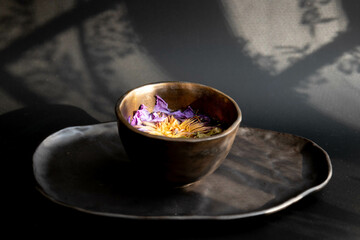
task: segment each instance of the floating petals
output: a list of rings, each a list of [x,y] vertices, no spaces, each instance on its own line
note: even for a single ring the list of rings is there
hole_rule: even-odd
[[[168,109],[168,105],[160,96],[156,95],[155,97],[156,99],[154,108],[154,112],[157,112],[170,113],[170,110]]]
[[[151,121],[149,122],[160,122],[166,119],[167,117],[167,115],[161,112],[153,112],[149,115],[151,116]]]
[[[180,110],[173,112],[170,113],[170,115],[172,115],[177,119],[181,121],[182,121],[189,118],[193,118],[195,115],[195,114],[191,107],[189,106],[188,105],[187,109],[182,112]]]
[[[193,109],[189,106],[183,111],[179,110],[175,111],[171,111],[168,107],[167,102],[163,100],[160,96],[156,95],[156,99],[154,109],[154,111],[150,113],[145,105],[141,104],[138,110],[133,115],[128,118],[128,122],[138,130],[152,134],[176,138],[184,137],[185,138],[198,138],[207,137],[222,132],[222,129],[218,126],[213,126],[209,123],[213,122],[211,118],[205,115],[195,113]]]
[[[186,118],[191,118],[195,116],[195,114],[193,110],[189,105],[187,108],[187,109],[184,110],[183,113]]]
[[[150,113],[145,105],[141,104],[139,108],[134,114],[132,119],[130,123],[132,126],[139,125],[143,122],[146,121],[150,121],[151,119]]]

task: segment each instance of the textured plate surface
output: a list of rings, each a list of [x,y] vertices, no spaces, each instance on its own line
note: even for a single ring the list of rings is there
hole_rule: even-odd
[[[51,135],[42,142],[35,152],[33,159],[34,175],[39,185],[39,189],[43,194],[54,202],[86,212],[96,214],[128,218],[173,219],[227,219],[242,218],[276,212],[292,204],[307,195],[324,187],[331,178],[332,170],[330,159],[327,153],[312,141],[294,135],[259,129],[240,127],[233,146],[228,156],[219,169],[199,182],[187,188],[169,191],[145,184],[127,158],[118,135],[116,122],[111,122],[87,126],[81,126],[66,128]],[[149,159],[156,153],[149,153]]]

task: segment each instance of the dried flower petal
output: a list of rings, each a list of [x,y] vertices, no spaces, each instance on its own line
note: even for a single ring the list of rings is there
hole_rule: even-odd
[[[170,110],[168,109],[168,105],[160,96],[156,95],[155,97],[156,99],[154,108],[154,112],[157,112],[170,113]]]
[[[166,119],[167,115],[161,112],[153,112],[149,115],[151,116],[151,121],[149,122],[158,122],[162,121]]]
[[[195,115],[195,114],[191,107],[189,106],[188,105],[187,109],[185,109],[182,113],[180,110],[173,112],[170,113],[170,115],[172,115],[177,119],[181,121],[182,121],[189,118],[193,118]]]
[[[141,104],[138,111],[135,112],[131,122],[129,123],[133,126],[138,125],[145,121],[150,121],[151,119],[150,113],[145,105]]]

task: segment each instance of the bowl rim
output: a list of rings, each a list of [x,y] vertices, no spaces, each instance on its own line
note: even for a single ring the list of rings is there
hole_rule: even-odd
[[[209,141],[221,138],[226,136],[233,132],[235,128],[239,128],[240,123],[242,120],[242,113],[236,101],[226,94],[212,87],[203,84],[191,82],[183,81],[163,81],[157,82],[147,83],[131,89],[124,93],[117,101],[115,105],[115,113],[118,121],[120,121],[130,130],[136,133],[150,138],[174,142],[200,142]],[[200,87],[204,87],[209,88],[214,91],[222,95],[231,101],[235,107],[237,112],[238,116],[234,122],[224,131],[218,134],[207,137],[201,138],[172,138],[164,136],[150,134],[139,130],[133,127],[121,113],[120,111],[120,107],[123,101],[126,97],[128,95],[132,92],[141,88],[146,87],[153,85],[158,85],[161,84],[191,84],[196,85]]]

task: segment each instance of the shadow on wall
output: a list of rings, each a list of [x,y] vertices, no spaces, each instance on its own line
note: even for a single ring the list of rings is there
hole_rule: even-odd
[[[0,109],[2,113],[32,104],[52,103],[73,104],[88,111],[92,115],[102,121],[114,120],[113,106],[118,97],[132,87],[149,82],[169,80],[155,62],[141,49],[128,17],[124,1],[106,0],[101,2],[91,1],[56,0],[49,3],[42,1],[8,1],[0,13],[0,76],[2,80],[0,91],[0,101],[10,103],[4,108]]]
[[[217,87],[235,98],[244,112],[244,123],[256,126],[278,130],[299,133],[310,136],[314,136],[315,132],[333,135],[340,134],[351,135],[354,129],[342,125],[341,121],[335,120],[315,108],[309,101],[307,93],[298,90],[306,86],[311,76],[324,66],[334,64],[344,53],[352,51],[358,44],[359,35],[357,23],[359,18],[357,14],[360,3],[353,1],[342,1],[342,9],[339,1],[298,1],[295,5],[298,11],[293,13],[298,17],[298,26],[293,27],[301,29],[302,33],[294,32],[298,35],[304,35],[305,42],[297,46],[276,44],[271,50],[283,53],[282,57],[288,62],[286,68],[276,69],[276,56],[262,56],[253,54],[246,48],[257,44],[235,34],[224,14],[224,3],[229,1],[171,1],[158,0],[149,2],[137,1],[126,1],[129,15],[136,31],[141,39],[141,43],[155,60],[165,69],[172,79],[205,83]],[[321,29],[334,24],[339,25],[338,29],[343,31],[330,34],[331,39],[321,39]],[[333,13],[338,9],[338,15],[330,14],[322,10],[328,8],[332,6]],[[296,59],[288,57],[292,54],[296,55]],[[264,42],[272,39],[259,39]],[[267,16],[271,21],[272,15],[268,14]],[[241,33],[245,35],[244,25]],[[357,67],[358,62],[351,62]],[[250,14],[252,9],[246,9]],[[261,29],[265,26],[255,26]],[[296,31],[290,29],[284,31]],[[336,22],[342,20],[341,24]],[[255,5],[260,5],[251,1]]]
[[[113,119],[113,104],[118,96],[131,87],[153,81],[169,80],[198,82],[215,87],[229,94],[238,102],[243,112],[245,125],[290,132],[328,143],[327,135],[338,137],[353,136],[356,129],[348,126],[342,121],[323,111],[312,102],[311,96],[326,96],[326,82],[338,81],[325,74],[327,66],[336,66],[333,70],[343,77],[358,73],[360,64],[357,47],[359,40],[358,12],[360,5],[359,1],[309,0],[264,2],[223,0],[175,1],[158,0],[150,1],[115,1],[105,0],[100,3],[96,1],[80,1],[56,13],[42,24],[36,24],[36,15],[33,1],[16,2],[17,11],[0,15],[0,25],[8,29],[18,29],[7,37],[4,31],[0,33],[0,63],[1,91],[5,93],[1,99],[14,102],[22,106],[47,103],[73,104],[80,107],[98,119]],[[331,31],[324,35],[322,31],[327,31],[333,27],[339,32]],[[360,92],[352,87],[354,97]],[[354,79],[351,86],[360,86]],[[342,100],[329,96],[330,101]],[[262,12],[262,18],[252,17]],[[337,108],[345,109],[339,102]],[[343,54],[351,55],[342,59]]]
[[[105,0],[100,4],[95,1],[66,1],[48,4],[44,2],[30,1],[20,1],[8,2],[0,18],[1,29],[0,33],[1,47],[0,61],[1,65],[0,74],[2,80],[1,88],[15,108],[35,104],[54,103],[61,103],[79,105],[98,117],[111,116],[113,112],[112,105],[108,109],[104,108],[104,104],[112,104],[119,95],[109,90],[108,82],[103,79],[107,69],[102,69],[103,73],[100,77],[97,73],[95,63],[87,56],[88,52],[83,29],[88,25],[87,20],[96,17],[109,9],[113,9],[117,2]],[[97,61],[106,63],[107,58],[97,54]],[[43,15],[48,16],[46,21],[42,20]],[[113,28],[108,34],[116,33]],[[111,49],[114,46],[106,46]],[[116,19],[122,22],[123,19]],[[97,21],[101,24],[101,19]]]

